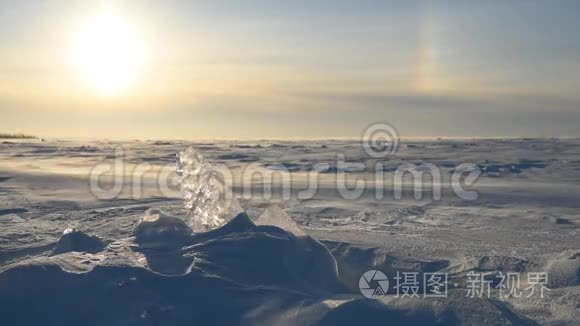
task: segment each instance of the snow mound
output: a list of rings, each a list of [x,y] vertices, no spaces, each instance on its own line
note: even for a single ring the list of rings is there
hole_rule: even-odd
[[[82,231],[72,228],[66,229],[61,237],[52,251],[51,255],[58,255],[63,253],[74,252],[79,252],[96,253],[101,251],[105,248],[106,244],[103,240],[96,236],[86,234]]]
[[[111,243],[96,254],[70,252],[54,256],[28,259],[12,265],[0,273],[0,305],[3,309],[2,321],[7,324],[30,325],[46,324],[57,325],[260,325],[280,324],[277,320],[290,318],[288,325],[296,325],[286,312],[305,309],[311,305],[316,313],[307,316],[304,324],[310,324],[329,308],[319,303],[325,298],[344,291],[339,282],[334,258],[322,244],[307,236],[300,237],[274,226],[254,226],[246,214],[241,213],[221,227],[205,233],[193,234],[184,221],[155,210],[149,210],[135,228],[134,237],[120,239]],[[223,313],[215,314],[216,309],[220,309]],[[74,231],[66,234],[78,234]]]
[[[449,260],[439,260],[425,261],[403,256],[397,256],[381,248],[361,246],[343,242],[339,242],[325,241],[324,243],[336,259],[341,283],[352,292],[359,292],[359,278],[367,271],[373,269],[379,270],[384,273],[391,279],[397,276],[396,273],[411,272],[418,273],[418,280],[422,287],[423,274],[426,273],[436,272],[449,266]],[[392,292],[394,288],[388,289]]]
[[[580,285],[580,251],[568,250],[548,262],[545,269],[548,274],[548,284],[550,288],[557,288]]]
[[[297,237],[286,231],[273,226],[257,226],[244,232],[235,232],[193,245],[184,249],[185,253],[196,256],[195,267],[205,272],[256,286],[269,286],[318,295],[339,292],[343,289],[338,280],[338,274],[335,260],[325,247],[317,241],[309,237]]]
[[[390,307],[378,300],[358,299],[345,303],[330,311],[315,325],[318,326],[326,326],[357,325],[361,323],[371,325],[381,325],[385,324],[394,325],[440,325],[449,324],[453,321],[451,317],[443,320],[438,320],[434,313],[428,309],[418,310],[406,308],[398,308]]]

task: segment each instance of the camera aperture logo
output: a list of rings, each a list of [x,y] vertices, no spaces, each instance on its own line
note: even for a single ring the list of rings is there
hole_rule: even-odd
[[[389,286],[389,282],[387,276],[383,272],[376,270],[369,270],[363,274],[359,280],[359,287],[361,294],[367,298],[372,299],[376,299],[380,298],[386,294],[388,290]]]

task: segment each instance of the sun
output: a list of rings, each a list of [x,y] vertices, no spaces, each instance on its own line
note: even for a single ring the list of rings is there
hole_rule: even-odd
[[[143,42],[135,30],[120,17],[110,12],[104,12],[95,17],[88,23],[81,27],[75,37],[73,45],[73,60],[82,75],[99,94],[107,96],[119,94],[136,81],[139,70],[146,60],[146,49]]]

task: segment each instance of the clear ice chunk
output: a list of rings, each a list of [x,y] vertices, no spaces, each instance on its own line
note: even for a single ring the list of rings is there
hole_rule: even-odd
[[[219,172],[215,166],[205,160],[201,154],[191,147],[177,153],[177,174],[180,184],[181,191],[184,195],[184,204],[188,218],[187,222],[195,232],[205,232],[219,227],[231,220],[238,214],[243,211],[237,200],[228,186],[223,174]]]
[[[253,219],[254,225],[270,225],[278,227],[292,233],[297,236],[305,236],[307,235],[289,215],[283,210],[277,206],[273,205],[266,208],[259,217]]]

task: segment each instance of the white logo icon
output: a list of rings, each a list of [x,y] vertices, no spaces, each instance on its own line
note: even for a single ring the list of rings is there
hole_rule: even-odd
[[[399,137],[395,128],[387,123],[375,123],[368,126],[364,131],[362,138],[362,144],[364,149],[368,155],[374,158],[381,158],[387,155],[393,154],[397,151],[399,143]]]
[[[361,294],[367,298],[372,299],[376,299],[380,298],[385,295],[388,290],[389,284],[388,278],[385,274],[380,271],[376,270],[369,270],[363,274],[359,280],[359,287]]]

